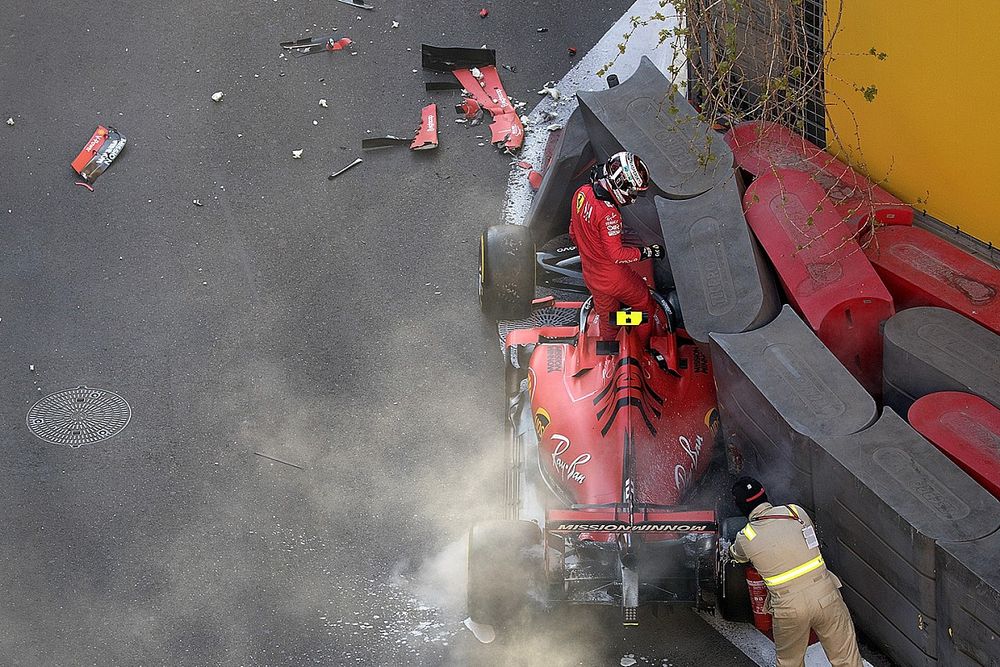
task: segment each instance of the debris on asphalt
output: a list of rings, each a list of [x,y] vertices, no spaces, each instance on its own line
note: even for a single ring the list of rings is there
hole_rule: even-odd
[[[555,88],[557,82],[550,81],[543,85],[541,90],[537,91],[539,95],[547,95],[557,102],[561,98],[561,94],[559,90]]]
[[[545,111],[541,113],[543,121],[549,121],[553,120],[558,117],[557,113],[550,111]]]
[[[328,180],[332,180],[354,167],[363,162],[362,158],[357,158],[351,163],[338,171],[333,173],[328,176]]]
[[[548,32],[549,29],[545,27],[540,27],[536,29],[536,32],[540,33],[544,33]]]
[[[531,170],[528,174],[528,178],[529,184],[532,190],[536,191],[540,188],[543,178],[543,174],[535,170]]]
[[[474,636],[480,643],[487,644],[491,643],[495,640],[496,636],[495,630],[492,625],[476,623],[469,617],[464,620],[463,624],[472,632]]]
[[[531,163],[524,160],[521,160],[516,163],[518,167],[529,170],[533,169],[533,165]]]
[[[202,207],[203,205],[203,203],[199,200],[201,199],[196,199],[192,200],[193,205],[197,206],[198,207]]]
[[[328,104],[326,99],[320,99],[319,102],[319,106],[324,108],[328,108]]]
[[[563,125],[558,123],[554,123],[547,126],[547,131],[552,132],[554,132],[563,129]]]
[[[33,364],[29,364],[29,370],[30,372],[34,372],[35,370],[35,368]]]
[[[120,153],[126,144],[126,138],[113,127],[99,126],[90,139],[71,164],[74,170],[88,183],[92,183],[107,169]]]
[[[496,65],[495,51],[490,49],[439,47],[423,44],[421,45],[422,65],[423,69],[440,72],[451,72],[457,69],[468,69]]]
[[[90,191],[90,192],[94,192],[94,188],[90,185],[88,183],[77,181],[75,185],[84,187]]]
[[[273,457],[255,451],[254,454],[260,457],[292,467],[301,470],[305,470],[300,466],[292,463]]]
[[[375,8],[373,6],[368,4],[363,0],[338,0],[338,1],[355,7],[360,8],[367,10],[372,10]]]
[[[577,51],[576,47],[575,47],[570,46],[567,50],[570,57],[574,57],[577,53]]]
[[[221,102],[225,94],[221,91],[219,91],[212,94],[211,98],[215,103]]]
[[[483,109],[489,112],[494,120],[490,127],[492,134],[491,143],[512,150],[520,149],[524,138],[524,127],[515,107],[504,90],[497,71],[495,51],[490,49],[446,48],[423,44],[421,48],[423,68],[435,71],[451,71],[468,95]]]
[[[15,123],[14,119],[11,117],[10,117],[6,120],[6,124],[9,126],[13,126]]]
[[[325,51],[338,51],[342,50],[354,42],[348,37],[337,38],[335,34],[327,38],[319,37],[309,37],[296,40],[281,42],[279,45],[284,49],[295,52],[296,57],[308,55]]]
[[[482,18],[486,18],[489,14],[489,10],[486,8],[482,8],[479,13],[480,17]]]
[[[410,139],[393,135],[386,135],[386,136],[374,138],[367,138],[362,140],[362,150],[374,150],[391,147],[399,145],[407,145],[411,143]]]
[[[631,667],[637,664],[633,654],[628,654],[620,659],[620,665],[623,667]]]
[[[393,21],[391,27],[392,29],[396,29],[399,28],[399,24],[400,25],[398,21]]]
[[[474,121],[473,125],[477,124],[481,121],[484,111],[482,106],[474,98],[464,98],[462,103],[455,105],[456,112],[463,115],[465,121]]]
[[[517,67],[514,65],[504,64],[503,63],[502,68],[507,70],[513,73],[517,73]]]
[[[410,150],[424,150],[437,148],[438,144],[438,126],[437,105],[433,103],[423,107],[421,114],[421,124],[410,146]]]
[[[292,158],[295,159],[301,159],[303,151],[303,149],[298,149],[296,150],[292,150]]]

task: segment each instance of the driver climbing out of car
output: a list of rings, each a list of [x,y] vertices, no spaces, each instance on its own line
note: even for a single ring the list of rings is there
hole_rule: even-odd
[[[606,163],[595,165],[590,174],[591,183],[580,187],[574,194],[570,227],[570,237],[579,250],[584,281],[593,298],[594,309],[599,317],[600,340],[615,340],[619,330],[612,317],[622,304],[645,313],[648,321],[655,317],[656,309],[650,293],[650,287],[630,265],[645,259],[663,257],[663,248],[659,245],[637,247],[625,246],[622,241],[623,225],[619,207],[633,203],[649,187],[649,173],[643,161],[636,155],[623,151],[612,155]]]

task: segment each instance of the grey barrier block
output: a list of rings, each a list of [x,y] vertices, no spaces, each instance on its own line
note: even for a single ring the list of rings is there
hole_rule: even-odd
[[[1000,528],[1000,503],[888,407],[879,420],[867,429],[846,436],[817,436],[812,461],[813,470],[824,471],[813,476],[817,523],[822,537],[824,558],[844,584],[844,598],[863,631],[896,660],[908,665],[937,664],[936,626],[937,612],[935,569],[935,541],[969,541],[989,534]]]
[[[1000,336],[954,311],[935,307],[918,307],[901,311],[887,321],[884,330],[883,373],[884,401],[898,413],[905,415],[914,401],[924,395],[940,391],[960,391],[975,394],[1000,408]]]
[[[746,223],[735,175],[704,193],[688,199],[674,200],[658,197],[656,203],[665,248],[674,270],[673,276],[687,332],[697,341],[708,344],[708,333],[738,333],[753,329],[770,321],[777,315],[780,303],[773,276]]]
[[[726,446],[742,453],[744,471],[758,477],[769,489],[773,500],[800,503],[810,512],[814,511],[811,450],[816,448],[813,439],[819,436],[847,435],[865,428],[877,418],[877,406],[872,398],[787,304],[772,322],[754,331],[736,334],[711,333],[711,353]]]
[[[659,193],[669,198],[686,198],[702,193],[731,176],[734,164],[732,151],[719,134],[698,118],[698,114],[682,95],[672,91],[670,82],[645,55],[634,74],[616,87],[600,91],[579,91],[577,95],[584,113],[589,135],[599,161],[622,149],[638,154],[649,168],[652,180]]]
[[[589,182],[589,164],[596,159],[586,130],[581,109],[577,108],[569,117],[538,190],[535,194],[524,223],[531,229],[536,245],[540,247],[549,240],[567,232],[570,219],[572,197],[577,188]]]
[[[951,667],[991,667],[1000,664],[1000,568],[997,563],[1000,556],[1000,532],[969,542],[939,542],[937,546],[937,569],[938,617],[937,632],[939,664]]]

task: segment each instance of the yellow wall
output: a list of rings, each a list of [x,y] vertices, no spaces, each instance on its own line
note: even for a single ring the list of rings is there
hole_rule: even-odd
[[[840,135],[842,156],[855,166],[863,160],[874,180],[888,178],[883,187],[907,202],[985,242],[1000,245],[1000,4],[997,0],[952,0],[940,3],[927,0],[843,0],[843,11],[832,49],[834,59],[827,79],[828,141],[831,150],[838,151],[832,129]],[[873,84],[879,89],[874,101],[869,104],[852,86]],[[826,0],[828,42],[840,0]],[[873,47],[887,54],[885,60],[850,54],[865,53]],[[855,126],[860,134],[860,152],[855,136]],[[926,196],[926,205],[915,203]]]

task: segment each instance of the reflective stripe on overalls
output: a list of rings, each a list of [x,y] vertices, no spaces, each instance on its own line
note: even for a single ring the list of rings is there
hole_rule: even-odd
[[[768,587],[786,583],[817,569],[826,563],[820,555],[796,567],[776,575],[762,578]],[[761,515],[752,520],[783,519],[796,519],[800,524],[804,524],[792,505],[787,506],[791,516],[779,515]],[[749,522],[741,532],[751,542],[757,534]]]

